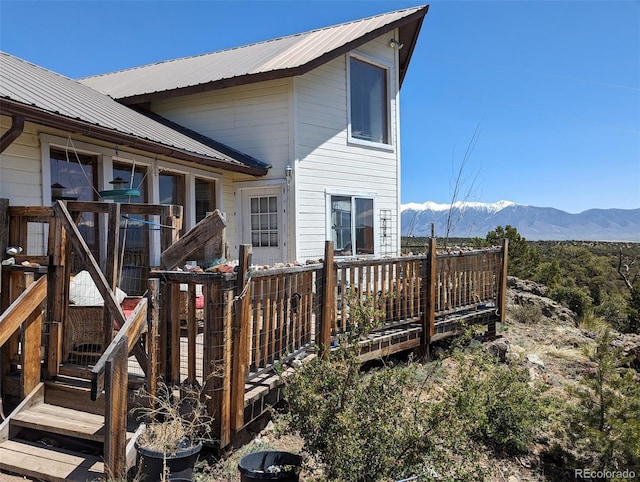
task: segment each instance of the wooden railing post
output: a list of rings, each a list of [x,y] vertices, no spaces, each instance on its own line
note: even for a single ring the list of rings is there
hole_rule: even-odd
[[[41,361],[40,361],[42,341],[42,311],[39,307],[30,314],[23,326],[21,357],[22,370],[21,379],[21,398],[25,397],[40,383],[41,373]],[[24,273],[22,278],[23,282],[21,287],[21,291],[27,290],[25,289],[34,282],[34,277],[33,273]]]
[[[325,241],[324,264],[322,282],[321,304],[322,308],[321,315],[320,324],[315,342],[319,349],[321,356],[326,357],[330,349],[331,330],[335,303],[334,296],[335,290],[334,253],[334,249],[332,241]]]
[[[180,363],[181,359],[180,354],[181,350],[180,329],[180,283],[172,282],[169,290],[171,303],[169,312],[170,316],[168,320],[169,326],[168,325],[169,348],[170,352],[168,361],[170,364],[170,379],[173,384],[180,384]]]
[[[234,433],[240,431],[244,424],[244,402],[246,375],[249,363],[250,337],[250,306],[251,288],[248,276],[251,257],[251,245],[241,245],[240,249],[236,288],[235,315],[233,322],[232,333],[233,338],[232,345],[233,352],[232,359],[232,409],[231,418],[232,424],[231,428]]]
[[[119,266],[119,255],[120,251],[119,246],[120,220],[120,203],[115,202],[109,205],[107,227],[108,225],[107,249],[107,253],[105,269],[105,276],[107,283],[112,291],[115,292],[118,280]],[[113,318],[108,310],[104,310],[103,329],[103,347],[109,346],[113,337]]]
[[[205,300],[204,317],[203,376],[206,387],[206,393],[211,395],[207,400],[208,413],[214,417],[214,434],[220,441],[220,447],[226,447],[231,441],[231,415],[232,355],[233,295],[233,291],[224,289],[225,280],[221,279],[207,280],[204,288]]]
[[[109,479],[122,480],[126,479],[127,465],[126,457],[127,415],[127,391],[128,377],[127,370],[128,348],[128,341],[126,336],[119,339],[111,359],[106,362],[105,375],[105,437],[104,448],[105,474]]]
[[[180,233],[182,226],[182,206],[170,205],[168,206],[163,206],[161,220],[161,252],[163,253],[179,239]]]
[[[429,241],[427,256],[424,262],[423,275],[424,279],[422,297],[423,295],[423,304],[424,310],[423,315],[422,346],[428,350],[430,344],[431,338],[434,334],[435,330],[435,306],[436,302],[435,298],[437,278],[437,262],[436,239],[432,237]]]
[[[506,303],[507,281],[508,255],[508,239],[504,238],[502,243],[501,260],[497,290],[498,290],[497,294],[496,305],[500,322],[503,323],[506,321]],[[487,335],[488,339],[494,339],[496,335],[496,322],[492,321],[488,326]]]
[[[66,231],[58,221],[56,217],[52,215],[49,224],[48,254],[50,259],[49,268],[49,277],[47,306],[49,328],[48,353],[46,378],[56,378],[59,372],[59,367],[64,358],[63,347],[63,335],[66,328],[65,322],[68,314],[69,296],[69,282],[71,271],[71,263],[67,261],[70,244]]]
[[[161,374],[159,359],[160,352],[159,345],[160,339],[159,330],[160,308],[159,300],[160,290],[160,283],[158,278],[153,278],[148,280],[148,300],[149,298],[148,313],[147,348],[149,359],[149,371],[147,379],[147,388],[149,393],[153,398],[157,393],[158,378]]]

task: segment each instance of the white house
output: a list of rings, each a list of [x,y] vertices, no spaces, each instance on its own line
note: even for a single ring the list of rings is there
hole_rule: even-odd
[[[233,256],[239,244],[253,244],[254,262],[269,263],[321,257],[325,239],[333,239],[337,256],[398,254],[400,242],[400,157],[399,93],[428,6],[422,6],[393,12],[330,27],[237,48],[72,81],[5,54],[0,72],[0,109],[3,132],[10,132],[11,116],[25,118],[25,128],[0,156],[0,197],[9,197],[12,204],[47,204],[51,202],[50,185],[57,181],[66,186],[61,174],[71,151],[75,167],[81,164],[93,172],[93,183],[74,193],[90,197],[93,191],[109,188],[108,181],[118,176],[129,179],[134,172],[133,185],[142,187],[144,201],[185,205],[185,227],[191,227],[204,213],[217,207],[227,215],[227,237]],[[19,86],[33,82],[35,92],[27,92]],[[86,173],[77,174],[77,185],[87,180]],[[57,94],[62,85],[66,95]],[[49,84],[40,80],[51,77]]]

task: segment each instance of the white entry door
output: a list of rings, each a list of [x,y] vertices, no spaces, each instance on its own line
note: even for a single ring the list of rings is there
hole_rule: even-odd
[[[242,244],[252,244],[252,263],[268,265],[283,261],[284,246],[282,200],[282,188],[242,189]]]

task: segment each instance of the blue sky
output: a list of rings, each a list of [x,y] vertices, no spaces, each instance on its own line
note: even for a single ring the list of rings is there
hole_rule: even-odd
[[[554,207],[575,213],[591,208],[640,208],[640,1],[513,1],[433,1],[430,6],[401,94],[402,202],[450,202],[452,182],[476,131],[478,135],[466,165],[459,200],[493,202],[504,199],[527,205]],[[67,76],[75,78],[247,44],[426,3],[400,0],[234,1],[27,1],[0,0],[0,49]]]

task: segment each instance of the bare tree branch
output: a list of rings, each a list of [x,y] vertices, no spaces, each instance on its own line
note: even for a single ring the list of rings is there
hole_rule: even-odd
[[[471,155],[477,144],[480,134],[480,123],[478,123],[470,140],[466,148],[465,153],[456,173],[454,172],[453,182],[451,190],[451,200],[448,211],[447,217],[445,237],[445,248],[447,245],[450,234],[455,224],[461,220],[464,213],[464,203],[470,199],[474,192],[477,179],[478,173],[474,175],[470,182],[467,176],[468,165]],[[460,204],[459,213],[456,219],[454,219],[454,210],[459,200],[459,197],[463,189],[467,189]],[[453,159],[454,155],[452,153],[452,166],[454,161]]]

